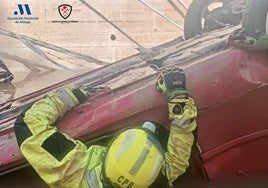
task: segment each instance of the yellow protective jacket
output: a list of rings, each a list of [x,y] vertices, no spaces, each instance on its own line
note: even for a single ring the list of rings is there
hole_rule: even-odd
[[[40,176],[50,187],[65,188],[82,188],[87,187],[94,188],[103,187],[101,179],[102,165],[107,151],[106,147],[94,145],[88,148],[85,144],[68,136],[68,135],[58,132],[55,126],[55,122],[61,118],[70,108],[61,95],[56,93],[48,95],[44,98],[34,103],[17,118],[14,126],[16,137],[22,153],[27,160]],[[188,163],[194,138],[192,132],[196,127],[195,119],[196,115],[196,109],[192,99],[176,99],[176,103],[183,100],[185,112],[174,118],[171,113],[169,117],[173,120],[171,124],[170,133],[167,146],[165,173],[171,186],[173,181],[179,176],[184,173],[189,164]],[[73,96],[74,106],[80,102]],[[177,117],[182,118],[182,121],[175,121]],[[170,110],[174,104],[170,103]],[[178,125],[183,124],[184,121],[184,128]],[[190,119],[192,121],[186,122]]]

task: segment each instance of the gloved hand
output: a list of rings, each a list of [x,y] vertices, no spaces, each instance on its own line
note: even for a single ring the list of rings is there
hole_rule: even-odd
[[[236,34],[230,35],[229,40],[229,44],[232,46],[238,47],[251,50],[264,50],[268,49],[268,35],[263,35],[259,37],[252,37],[247,35],[243,33],[234,33]]]
[[[63,102],[66,109],[69,110],[73,107],[86,101],[87,98],[89,94],[90,93],[86,91],[80,87],[76,87],[70,86],[72,87],[66,87],[58,89],[56,93],[62,101]]]
[[[169,100],[170,100],[179,95],[187,95],[187,92],[185,87],[186,83],[185,74],[183,70],[178,68],[179,67],[175,67],[171,69],[166,69],[165,71],[161,72],[157,80],[156,85],[157,90],[161,93]]]

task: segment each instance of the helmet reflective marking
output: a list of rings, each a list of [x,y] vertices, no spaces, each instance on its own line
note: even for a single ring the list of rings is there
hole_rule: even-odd
[[[137,174],[138,171],[143,164],[147,158],[147,155],[148,157],[150,151],[146,148],[144,148],[142,152],[138,158],[137,160],[132,167],[129,172],[129,174],[133,175],[133,176]]]
[[[136,137],[136,133],[135,132],[130,130],[130,132],[129,130],[126,134],[126,137],[124,139],[121,144],[121,146],[116,154],[115,153],[116,157],[115,155],[116,160],[118,160],[119,161],[124,154],[133,143],[134,142]]]
[[[160,144],[158,140],[154,136],[152,132],[147,130],[141,129],[132,129],[123,132],[114,140],[109,148],[105,159],[104,166],[104,174],[109,180],[113,186],[123,188],[143,188],[148,187],[152,184],[159,174],[164,163],[164,154]]]
[[[154,166],[151,170],[151,178],[150,176],[149,180],[153,181],[155,176],[157,176],[159,172],[159,168],[160,170],[163,164],[164,156],[160,153],[159,153],[155,161],[155,165]]]

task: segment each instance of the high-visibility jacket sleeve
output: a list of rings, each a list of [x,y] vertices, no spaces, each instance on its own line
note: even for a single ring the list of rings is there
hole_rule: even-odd
[[[58,132],[54,125],[57,120],[62,117],[69,108],[70,110],[70,104],[67,104],[66,101],[62,100],[64,95],[56,93],[48,95],[44,98],[32,104],[32,106],[22,113],[17,119],[14,126],[16,137],[22,153],[27,160],[32,166],[43,180],[51,187],[84,187],[85,183],[83,179],[88,163],[90,152],[82,142],[72,139],[68,135]],[[72,106],[73,106],[79,103],[72,95],[69,101],[73,99]]]
[[[189,165],[189,159],[191,154],[191,150],[194,142],[194,138],[193,131],[197,128],[197,124],[195,119],[197,115],[197,110],[194,103],[194,99],[190,98],[185,99],[183,98],[176,99],[172,99],[169,103],[169,116],[171,120],[170,130],[170,134],[168,140],[167,147],[167,151],[165,155],[166,161],[166,175],[169,182],[169,186],[172,187],[173,185],[173,181],[177,179],[180,175],[184,174]]]

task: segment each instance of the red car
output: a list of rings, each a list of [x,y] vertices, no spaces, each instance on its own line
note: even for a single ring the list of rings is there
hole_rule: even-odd
[[[177,43],[172,42],[151,50],[155,51],[153,58],[140,61],[141,54],[126,59],[57,84],[6,103],[1,104],[0,119],[0,172],[1,186],[16,187],[46,187],[31,167],[23,168],[28,165],[20,153],[13,130],[13,124],[18,114],[26,104],[62,86],[70,84],[85,85],[92,89],[96,87],[109,87],[110,89],[90,99],[84,104],[77,107],[69,113],[58,123],[59,128],[70,135],[86,142],[98,142],[109,138],[111,133],[119,129],[145,120],[149,120],[157,123],[168,129],[167,101],[155,90],[155,81],[159,71],[169,66],[177,65],[185,69],[187,80],[187,87],[191,95],[195,98],[199,112],[197,120],[199,126],[198,133],[198,149],[195,153],[191,169],[191,174],[181,182],[182,186],[201,187],[248,187],[264,187],[268,185],[267,179],[268,175],[268,114],[268,55],[266,51],[245,51],[228,46],[228,37],[237,27],[231,27],[218,30],[212,33]],[[10,108],[13,104],[20,104],[15,108]]]

